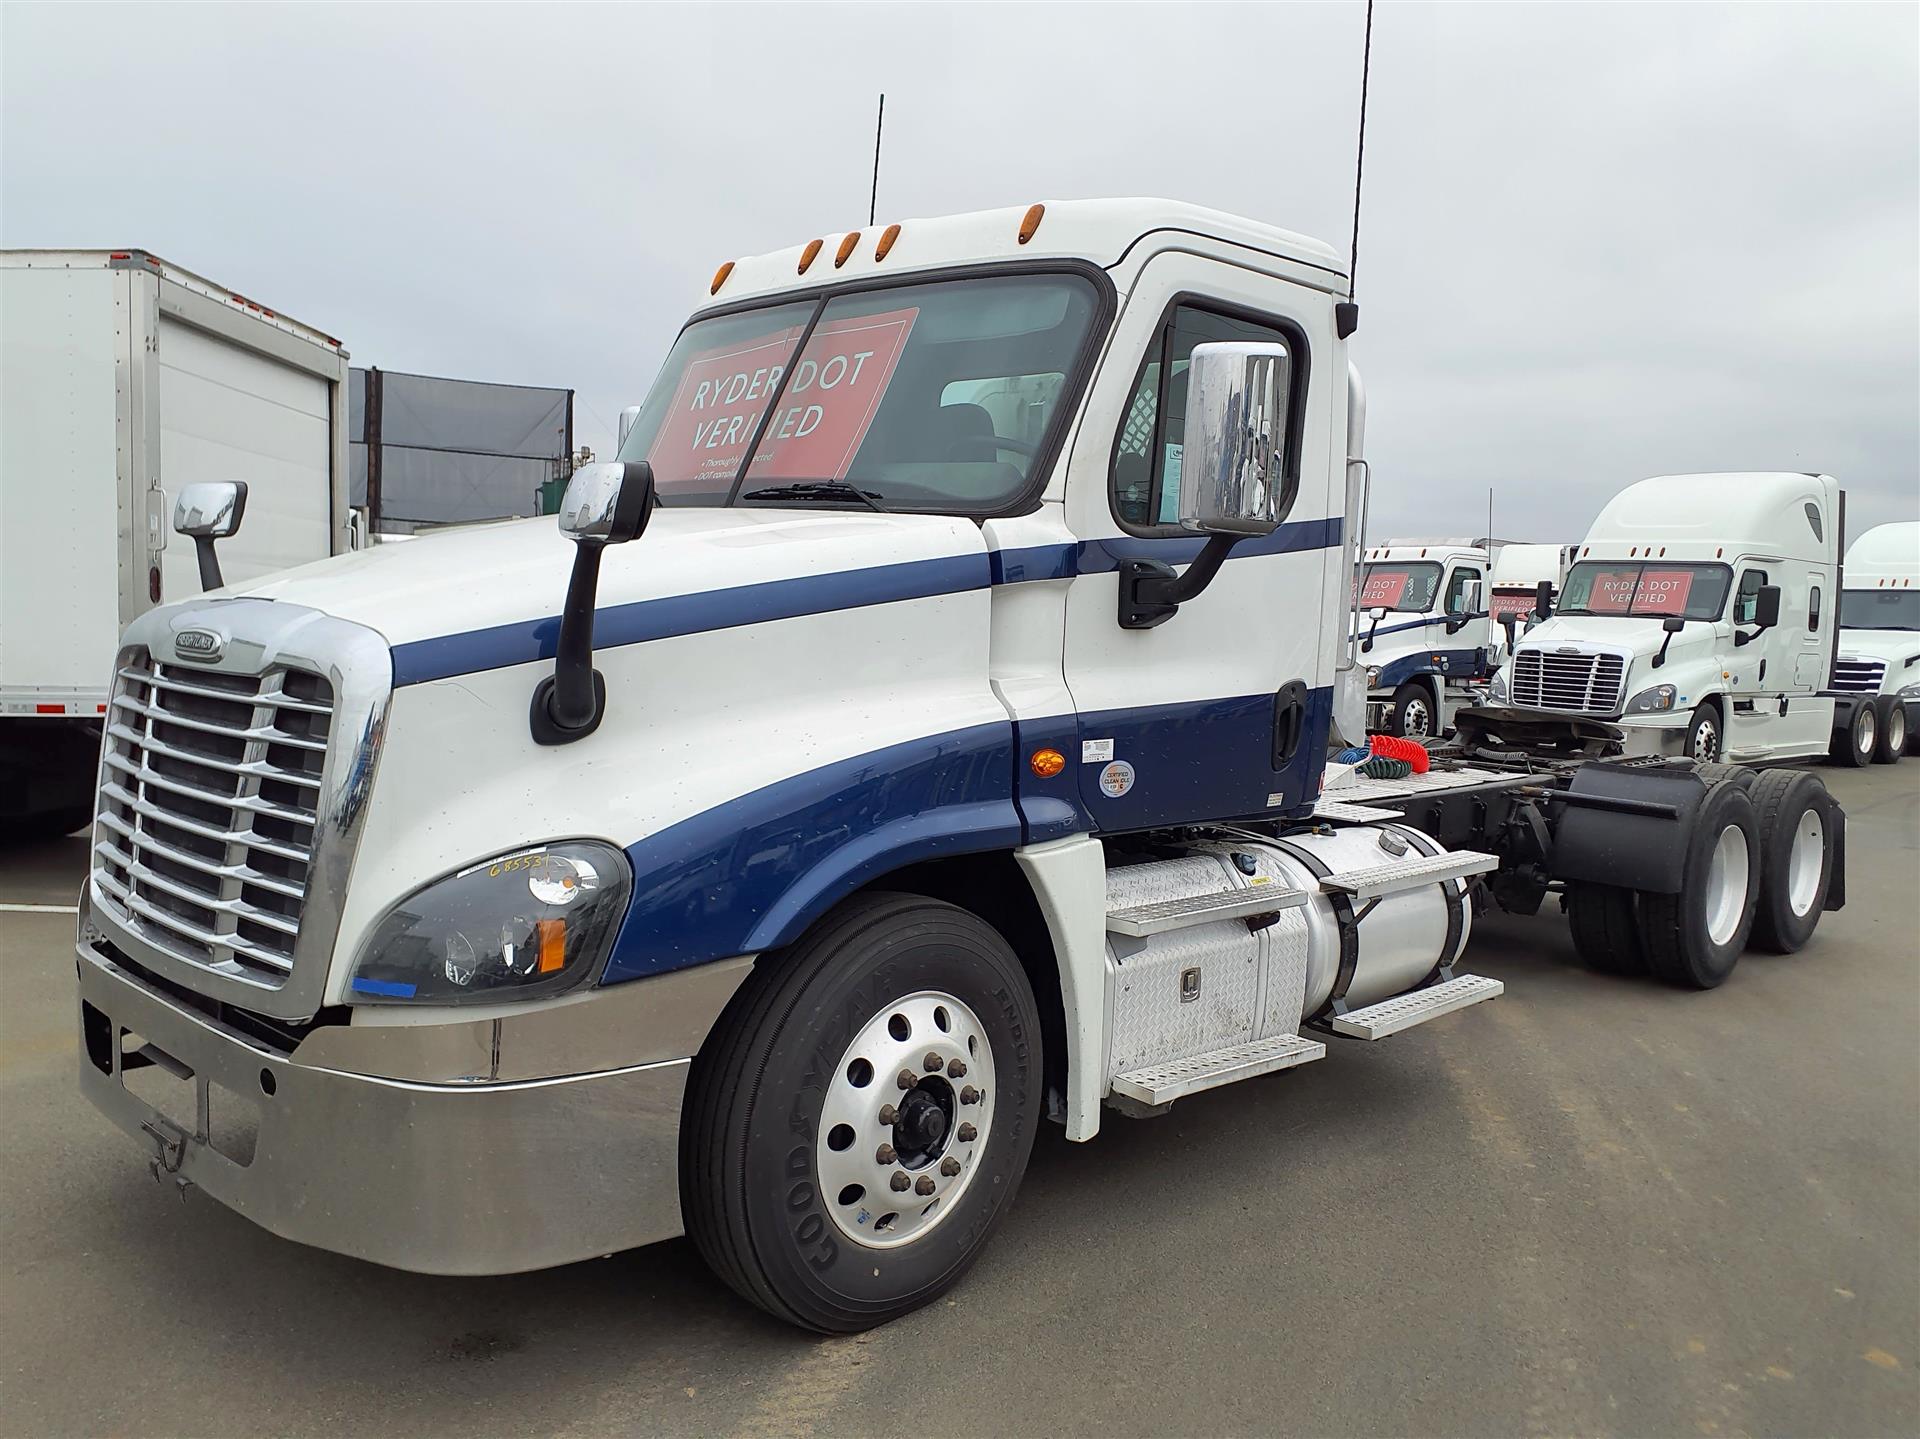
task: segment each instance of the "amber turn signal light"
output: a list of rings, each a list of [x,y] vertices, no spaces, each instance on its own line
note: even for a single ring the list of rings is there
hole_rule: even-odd
[[[1032,772],[1039,778],[1051,778],[1057,776],[1064,770],[1066,763],[1065,757],[1060,751],[1050,748],[1044,748],[1034,752],[1029,761]]]

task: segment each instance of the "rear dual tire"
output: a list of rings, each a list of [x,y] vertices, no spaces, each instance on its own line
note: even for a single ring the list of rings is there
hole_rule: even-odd
[[[1896,697],[1886,707],[1885,714],[1879,719],[1879,733],[1873,756],[1874,763],[1895,764],[1909,748],[1911,738],[1908,732],[1904,704]]]
[[[1642,894],[1639,899],[1638,926],[1649,969],[1655,977],[1676,987],[1706,989],[1718,986],[1731,974],[1752,933],[1760,887],[1762,848],[1758,818],[1748,789],[1730,778],[1711,783],[1696,813],[1683,860],[1681,887],[1675,894]]]
[[[840,905],[789,950],[765,959],[722,1016],[690,1075],[681,1140],[682,1204],[688,1236],[719,1278],[773,1316],[822,1333],[853,1333],[887,1322],[937,1298],[959,1280],[981,1253],[1019,1189],[1037,1124],[1043,1087],[1039,1017],[1021,962],[997,932],[967,910],[906,894],[868,894]],[[909,1096],[917,1096],[919,1123],[907,1135]],[[896,1172],[909,1180],[903,1191],[888,1183]],[[882,1126],[883,1105],[897,1117]]]
[[[1835,732],[1830,743],[1830,760],[1844,767],[1861,768],[1872,762],[1880,743],[1878,715],[1875,707],[1870,701],[1857,704],[1846,728]]]
[[[1840,819],[1827,789],[1815,775],[1801,770],[1770,770],[1757,776],[1751,791],[1761,841],[1762,873],[1752,937],[1753,947],[1781,954],[1797,952],[1810,939],[1825,908],[1834,865]]]

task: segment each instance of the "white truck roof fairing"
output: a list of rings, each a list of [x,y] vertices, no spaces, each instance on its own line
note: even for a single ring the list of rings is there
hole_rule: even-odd
[[[1540,580],[1546,580],[1558,587],[1561,582],[1568,555],[1578,547],[1552,544],[1516,544],[1503,545],[1494,561],[1490,587],[1494,589],[1534,589]]]
[[[1433,540],[1429,541],[1393,541],[1368,547],[1362,556],[1363,562],[1424,560],[1442,562],[1457,558],[1486,562],[1488,553],[1479,542],[1472,540]]]
[[[734,260],[717,275],[711,291],[715,303],[724,304],[757,295],[881,277],[904,272],[1008,261],[1079,260],[1103,267],[1115,266],[1142,238],[1157,232],[1184,232],[1274,256],[1315,272],[1321,287],[1343,297],[1348,291],[1344,260],[1328,245],[1296,233],[1196,205],[1151,197],[1062,201],[881,224],[813,238],[778,251]],[[1037,224],[1027,231],[1033,208],[1043,210]]]
[[[1658,476],[1627,486],[1606,503],[1573,559],[1660,558],[1698,562],[1731,561],[1747,554],[1830,562],[1837,548],[1839,483],[1829,476],[1777,471]],[[1818,526],[1808,514],[1809,505],[1818,514]]]
[[[1860,535],[1848,548],[1845,559],[1845,583],[1848,588],[1920,588],[1920,522],[1897,522],[1878,526]]]

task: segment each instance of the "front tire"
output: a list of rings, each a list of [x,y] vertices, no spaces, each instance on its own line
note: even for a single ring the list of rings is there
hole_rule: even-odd
[[[1871,702],[1863,701],[1857,705],[1846,729],[1835,733],[1830,746],[1830,759],[1843,767],[1861,768],[1872,762],[1878,743],[1878,727],[1876,711]]]
[[[1043,1077],[1038,1010],[1021,963],[997,932],[965,909],[911,895],[877,893],[856,897],[829,914],[785,954],[769,958],[734,998],[692,1070],[681,1131],[682,1202],[688,1234],[706,1261],[735,1291],[780,1319],[823,1333],[855,1333],[898,1317],[944,1294],[976,1260],[1019,1189],[1039,1117]]]
[[[1720,710],[1710,703],[1696,707],[1689,719],[1684,751],[1686,757],[1707,763],[1718,762],[1724,749],[1724,737]]]
[[[1879,731],[1873,755],[1874,763],[1893,764],[1901,758],[1908,745],[1908,737],[1905,711],[1902,702],[1896,697],[1888,707],[1878,726]]]
[[[1389,729],[1393,735],[1422,740],[1432,739],[1438,734],[1438,716],[1435,710],[1432,693],[1427,686],[1417,681],[1409,681],[1400,685],[1393,696],[1393,718]]]
[[[1747,790],[1730,782],[1712,784],[1696,812],[1683,863],[1679,893],[1640,895],[1639,927],[1651,972],[1660,980],[1678,987],[1701,989],[1715,988],[1730,975],[1747,943],[1753,927],[1761,873],[1759,831],[1753,802]]]

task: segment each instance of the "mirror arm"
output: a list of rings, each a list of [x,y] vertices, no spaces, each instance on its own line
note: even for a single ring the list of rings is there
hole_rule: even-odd
[[[1149,559],[1126,559],[1119,564],[1119,623],[1123,629],[1149,629],[1172,617],[1179,605],[1198,596],[1212,582],[1231,549],[1247,535],[1215,533],[1209,536],[1203,549],[1182,575],[1177,575],[1170,565]]]
[[[530,712],[530,728],[537,744],[558,745],[584,738],[597,728],[606,709],[604,677],[593,666],[593,636],[598,577],[604,544],[595,540],[578,540],[556,644],[554,672],[535,689]]]
[[[1650,660],[1650,667],[1656,669],[1664,666],[1668,648],[1677,630],[1667,630],[1664,635],[1662,645]]]
[[[214,538],[208,535],[197,535],[193,537],[201,584],[204,592],[221,588],[224,584],[214,545]]]

